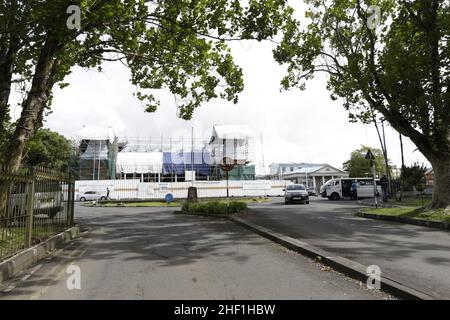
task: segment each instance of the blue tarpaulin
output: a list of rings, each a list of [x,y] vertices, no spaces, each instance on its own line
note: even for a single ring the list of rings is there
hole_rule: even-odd
[[[199,174],[207,176],[211,174],[211,157],[209,152],[167,152],[163,152],[163,175],[170,174],[184,175],[186,170],[189,171],[193,169],[195,171]]]

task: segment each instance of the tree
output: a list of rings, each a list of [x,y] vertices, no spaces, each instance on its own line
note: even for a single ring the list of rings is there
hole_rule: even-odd
[[[450,2],[437,0],[305,0],[310,9],[305,13],[308,23],[301,27],[298,21],[290,21],[283,40],[273,54],[279,63],[288,64],[288,73],[282,82],[283,88],[296,87],[304,88],[305,82],[319,72],[325,72],[328,76],[328,89],[332,92],[331,99],[341,99],[352,121],[372,122],[380,117],[385,118],[396,131],[409,138],[432,164],[436,177],[431,208],[446,208],[450,202],[450,144],[449,137],[450,115],[449,69],[450,61]]]
[[[343,163],[343,169],[349,172],[349,177],[367,177],[372,176],[372,171],[369,160],[365,159],[366,154],[369,149],[371,150],[375,158],[375,167],[376,171],[380,176],[382,172],[385,172],[385,162],[383,152],[381,149],[371,148],[364,146],[360,146],[362,147],[352,152],[349,160]]]
[[[130,71],[132,84],[136,86],[136,96],[145,103],[147,112],[154,112],[159,104],[153,90],[167,89],[175,96],[180,117],[190,119],[195,109],[205,102],[217,97],[237,103],[239,94],[244,88],[242,69],[235,64],[226,42],[238,40],[261,40],[273,38],[291,19],[292,9],[286,5],[287,0],[250,0],[244,8],[238,0],[65,0],[40,1],[18,0],[2,0],[0,4],[0,136],[7,135],[6,144],[0,151],[2,162],[13,171],[19,170],[29,140],[36,134],[51,106],[53,87],[58,84],[61,88],[67,86],[64,80],[75,65],[87,69],[96,68],[100,70],[104,61],[123,63]],[[19,90],[24,98],[21,103],[22,111],[17,123],[10,123],[9,100],[13,88]],[[7,181],[0,184],[0,216],[6,201]],[[13,125],[10,135],[6,127]]]
[[[227,42],[237,40],[262,40],[274,37],[290,18],[293,10],[286,5],[286,0],[251,0],[244,8],[238,0],[171,0],[159,1],[137,0],[63,0],[41,1],[5,0],[0,3],[0,133],[5,132],[4,124],[9,120],[9,101],[12,85],[16,84],[25,98],[21,104],[22,112],[2,154],[5,164],[13,170],[19,169],[27,143],[42,125],[43,120],[51,105],[52,91],[55,84],[67,86],[63,81],[75,65],[85,68],[100,68],[103,61],[120,62],[128,67],[131,73],[131,83],[137,87],[136,97],[145,102],[148,112],[155,111],[159,104],[151,89],[167,89],[175,95],[180,117],[190,119],[194,110],[204,102],[214,98],[222,98],[236,103],[243,88],[242,69],[234,63]]]
[[[28,143],[24,156],[24,162],[29,166],[44,166],[48,168],[60,171],[68,171],[74,150],[71,142],[59,134],[48,129],[39,129],[34,137]]]
[[[414,186],[415,187],[419,185],[419,184],[423,184],[425,179],[424,175],[427,170],[426,166],[424,164],[420,164],[416,161],[413,165],[409,166],[405,166],[403,170],[402,171],[402,177],[404,180],[404,187],[406,191],[412,191]]]

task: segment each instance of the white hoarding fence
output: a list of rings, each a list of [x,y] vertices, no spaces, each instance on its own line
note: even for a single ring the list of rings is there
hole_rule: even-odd
[[[116,200],[137,199],[164,199],[165,195],[169,193],[173,194],[174,198],[186,198],[188,189],[192,184],[192,182],[149,183],[143,183],[138,180],[101,180],[97,181],[76,181],[75,188],[76,195],[90,191],[95,191],[106,194],[109,188],[109,197]],[[271,196],[284,196],[283,190],[290,182],[283,180],[256,180],[254,181],[229,181],[229,191],[230,197],[248,197]],[[195,181],[194,184],[198,191],[198,197],[203,198],[226,197],[226,181]]]

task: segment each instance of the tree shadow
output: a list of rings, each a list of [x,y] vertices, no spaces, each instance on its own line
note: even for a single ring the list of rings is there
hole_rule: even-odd
[[[442,297],[450,298],[450,233],[430,228],[380,220],[367,219],[355,216],[356,210],[355,206],[345,202],[334,202],[331,211],[329,206],[299,206],[283,209],[271,207],[254,209],[245,217],[248,221],[286,235],[303,241],[334,254],[356,261],[365,265],[375,264],[380,266],[384,274],[403,281],[413,287],[420,283],[431,290],[435,290]]]

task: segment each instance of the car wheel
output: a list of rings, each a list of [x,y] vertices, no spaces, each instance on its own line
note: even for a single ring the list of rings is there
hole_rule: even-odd
[[[86,201],[86,198],[82,197],[80,199],[81,203],[82,202]]]
[[[285,203],[286,206],[288,203],[289,203],[286,199],[284,203]]]
[[[103,196],[99,199],[102,200],[106,200],[106,197]]]
[[[334,192],[331,196],[331,200],[335,200],[334,201],[341,199],[340,198],[339,194],[335,192],[335,194]]]
[[[306,204],[309,204],[309,201],[306,201]]]

